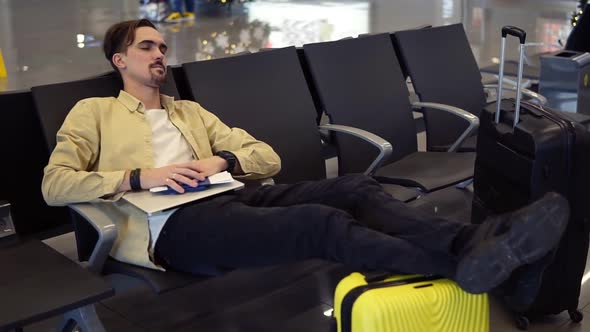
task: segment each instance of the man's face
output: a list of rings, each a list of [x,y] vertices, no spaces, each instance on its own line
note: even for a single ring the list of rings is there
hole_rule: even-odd
[[[123,68],[120,67],[122,76],[127,78],[152,87],[160,87],[164,82],[166,78],[167,62],[165,55],[167,47],[160,33],[156,30],[150,27],[141,27],[136,29],[134,42],[127,48],[126,54],[121,54]]]

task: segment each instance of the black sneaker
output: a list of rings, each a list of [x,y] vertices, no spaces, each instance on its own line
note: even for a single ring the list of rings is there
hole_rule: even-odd
[[[503,233],[485,240],[475,246],[466,254],[462,257],[458,264],[455,280],[465,291],[476,294],[487,292],[495,288],[510,277],[511,273],[519,267],[537,262],[556,248],[566,228],[569,217],[569,203],[564,197],[556,193],[548,193],[540,199],[533,203],[514,212],[505,215],[498,220],[510,220],[510,227]]]

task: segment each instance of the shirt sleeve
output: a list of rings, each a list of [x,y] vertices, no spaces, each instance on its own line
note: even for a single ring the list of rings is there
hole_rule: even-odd
[[[218,117],[199,106],[199,112],[207,131],[213,154],[223,150],[231,152],[236,156],[244,173],[244,178],[253,179],[258,179],[271,177],[279,172],[281,168],[281,161],[278,155],[269,144],[256,139],[244,130],[239,128],[231,128],[222,122]]]
[[[118,199],[118,195],[105,199],[117,191],[124,178],[125,171],[100,172],[91,170],[99,155],[100,137],[100,119],[91,102],[83,100],[75,105],[69,113],[56,136],[57,143],[44,170],[44,175],[42,183],[42,191],[44,198],[48,205],[56,206],[82,202],[112,201]]]

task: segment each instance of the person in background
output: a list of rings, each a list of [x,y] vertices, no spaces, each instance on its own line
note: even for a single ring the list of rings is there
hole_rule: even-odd
[[[171,23],[179,22],[184,21],[194,20],[195,16],[194,12],[195,10],[195,0],[171,0],[170,4],[171,6],[171,12],[164,20],[164,22]],[[183,8],[183,3],[184,5],[184,11]]]

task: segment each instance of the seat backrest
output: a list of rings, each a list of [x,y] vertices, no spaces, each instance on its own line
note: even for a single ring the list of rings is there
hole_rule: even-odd
[[[41,128],[30,90],[0,93],[0,151],[3,161],[0,166],[0,198],[9,201],[17,233],[21,236],[38,235],[42,237],[54,231],[61,233],[71,230],[71,224],[67,208],[49,207],[44,201],[41,191],[41,183],[43,175],[43,169],[47,163],[49,152]]]
[[[403,61],[400,61],[400,65],[403,77],[407,79],[409,75],[408,76],[407,70]],[[433,26],[429,24],[424,24],[411,28],[414,29],[425,29],[430,28]],[[359,34],[358,37],[361,38],[375,35],[380,33],[376,33],[372,32],[373,33],[367,33]],[[400,56],[397,52],[397,48],[396,50],[396,54],[399,60]],[[391,38],[393,38],[393,33],[390,33]],[[379,32],[382,33],[384,32]]]
[[[56,144],[56,135],[67,115],[73,107],[79,100],[92,97],[116,97],[121,89],[122,85],[119,79],[109,75],[85,80],[76,81],[36,86],[31,89],[44,133],[47,140],[49,150],[52,151]]]
[[[173,80],[167,80],[167,82],[172,82],[176,87],[175,91],[178,91],[179,96],[175,96],[175,99],[182,100],[190,100],[191,95],[181,63],[177,65],[169,66],[169,70],[168,75],[172,75]]]
[[[400,60],[408,72],[416,93],[422,102],[435,102],[455,106],[466,110],[478,116],[485,105],[486,99],[483,87],[481,74],[462,24],[449,25],[422,29],[414,29],[395,32],[392,37]],[[425,118],[428,148],[452,144],[468,126],[465,121],[451,114],[433,110],[426,110]]]
[[[88,79],[33,87],[31,91],[43,132],[47,145],[46,149],[52,151],[56,144],[56,135],[67,115],[71,109],[79,100],[91,97],[117,97],[123,86],[120,77],[114,73]],[[88,259],[97,240],[97,233],[85,222],[75,215],[73,219],[79,259],[83,261]],[[178,93],[173,77],[169,74],[166,82],[161,89],[161,93],[177,97]]]
[[[389,33],[385,33],[353,39],[307,44],[303,46],[306,59],[325,112],[329,116],[331,123],[351,126],[370,131],[389,141],[394,147],[392,157],[387,163],[397,160],[417,150],[416,129],[409,100],[409,92],[396,57]],[[339,153],[339,174],[363,172],[378,154],[378,150],[365,141],[337,134],[336,141]]]
[[[203,107],[217,116],[229,126],[242,128],[258,139],[271,145],[282,159],[282,171],[272,179],[280,183],[292,183],[305,180],[318,180],[326,177],[325,162],[321,154],[321,142],[316,123],[316,110],[297,57],[297,53],[295,47],[290,47],[218,59],[182,64],[194,100],[200,103]]]
[[[311,74],[309,71],[309,66],[305,57],[304,49],[301,47],[296,47],[298,58],[301,64],[302,69],[307,85],[308,85],[317,114],[316,123],[320,126],[323,114],[323,111],[320,99],[317,92],[317,88],[315,87],[315,83]]]
[[[50,150],[54,149],[56,142],[56,134],[71,109],[79,100],[92,97],[117,97],[123,86],[121,79],[116,73],[112,72],[107,74],[86,79],[68,82],[38,86],[32,88],[33,97]],[[169,66],[167,78],[164,84],[161,88],[161,92],[179,99],[179,94]]]

